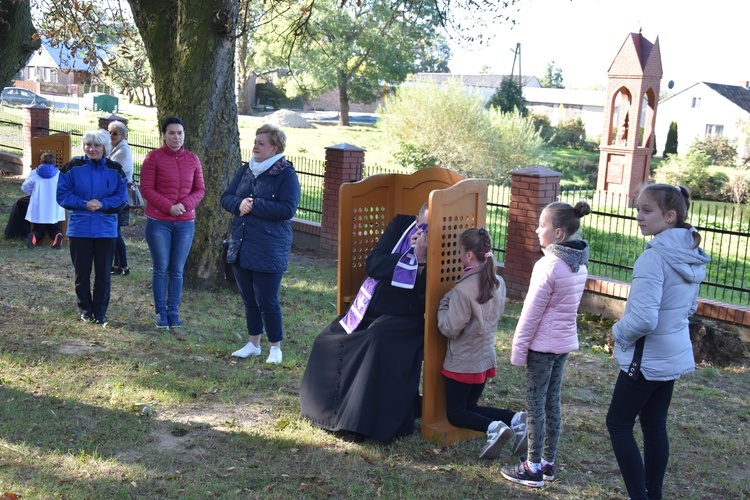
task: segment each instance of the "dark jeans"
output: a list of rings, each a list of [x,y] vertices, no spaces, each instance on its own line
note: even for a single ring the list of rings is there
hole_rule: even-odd
[[[483,391],[485,383],[477,384],[467,384],[445,377],[446,387],[446,412],[448,420],[454,426],[482,432],[486,432],[490,424],[495,421],[501,421],[510,426],[515,412],[509,410],[478,406],[478,401]]]
[[[269,342],[280,342],[283,338],[282,315],[278,295],[283,273],[266,273],[247,270],[234,263],[233,268],[235,279],[245,307],[247,329],[249,336],[261,335],[265,329]]]
[[[669,441],[666,427],[667,415],[675,381],[648,381],[642,375],[635,381],[630,380],[626,372],[621,370],[618,376],[606,420],[613,449],[630,498],[634,500],[662,498],[662,487],[669,456]],[[643,460],[633,434],[636,416],[639,418],[643,435]]]
[[[75,290],[78,300],[78,306],[82,313],[89,313],[99,320],[105,320],[110,298],[110,274],[115,238],[91,238],[69,237],[70,253],[75,272]],[[91,282],[92,260],[95,275],[92,295]]]
[[[128,268],[127,253],[126,247],[122,233],[122,228],[118,225],[118,236],[115,241],[114,259],[113,266],[120,268]]]

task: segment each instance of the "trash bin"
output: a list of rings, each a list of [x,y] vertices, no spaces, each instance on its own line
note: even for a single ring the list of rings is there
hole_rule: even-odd
[[[93,97],[93,111],[102,112],[107,112],[111,113],[117,111],[119,102],[118,98],[107,94],[101,94]]]

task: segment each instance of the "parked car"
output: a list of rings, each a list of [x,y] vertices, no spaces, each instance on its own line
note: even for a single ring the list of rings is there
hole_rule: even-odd
[[[4,88],[0,97],[0,104],[9,106],[42,105],[51,108],[53,103],[49,100],[33,92],[22,88],[11,87]]]

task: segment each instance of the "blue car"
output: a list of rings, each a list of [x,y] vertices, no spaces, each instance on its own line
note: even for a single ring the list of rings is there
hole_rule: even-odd
[[[0,97],[0,104],[7,106],[17,106],[40,105],[51,108],[53,103],[49,100],[33,92],[22,88],[11,87],[4,88]]]

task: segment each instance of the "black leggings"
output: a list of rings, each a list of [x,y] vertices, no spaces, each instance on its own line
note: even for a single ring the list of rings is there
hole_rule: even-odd
[[[446,411],[449,422],[454,426],[482,432],[486,432],[490,424],[495,421],[501,421],[510,426],[515,413],[510,410],[478,406],[478,401],[483,391],[485,383],[477,384],[466,384],[446,377]]]

